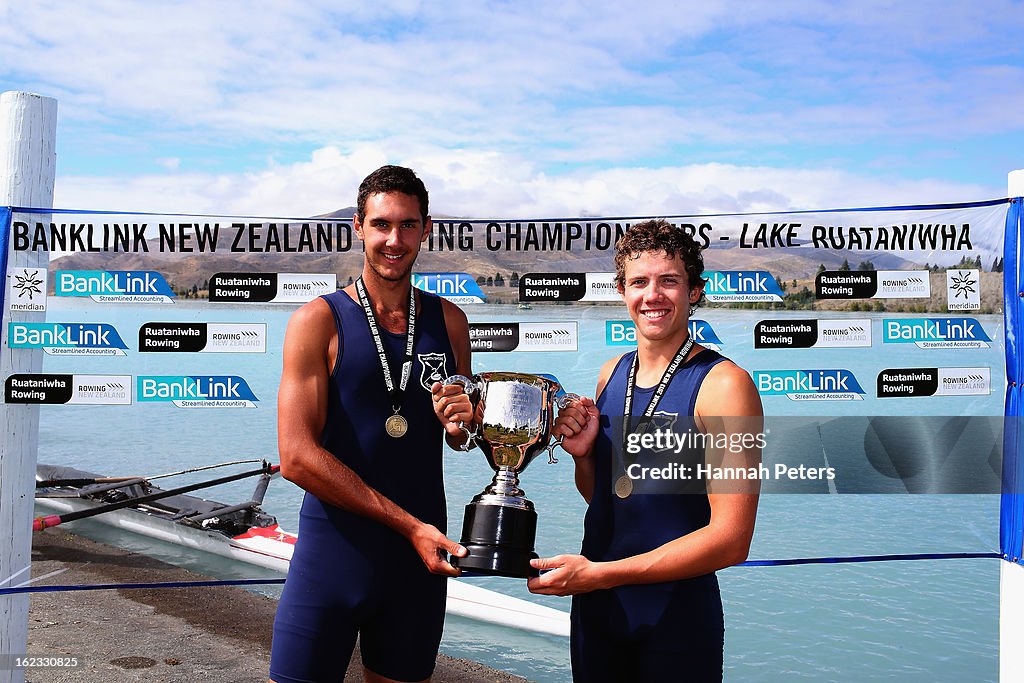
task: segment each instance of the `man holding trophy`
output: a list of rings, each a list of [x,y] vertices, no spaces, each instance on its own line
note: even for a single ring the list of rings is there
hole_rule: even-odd
[[[444,535],[447,517],[442,474],[442,432],[454,448],[463,445],[465,437],[458,423],[473,424],[471,399],[457,387],[442,389],[439,380],[453,374],[471,374],[467,316],[455,305],[411,286],[411,272],[421,247],[431,234],[427,189],[410,169],[385,165],[360,184],[354,228],[366,251],[361,276],[353,285],[303,305],[290,319],[284,343],[282,376],[278,400],[278,430],[282,475],[306,490],[300,516],[299,537],[275,621],[270,673],[274,683],[338,680],[343,676],[358,634],[366,681],[422,681],[432,676],[444,621],[447,577],[459,575],[447,557],[465,555],[467,550]]]
[[[599,374],[595,402],[587,397],[562,408],[552,430],[574,459],[577,489],[589,503],[581,555],[562,555],[531,562],[542,574],[528,581],[531,592],[573,596],[571,648],[574,681],[721,681],[723,665],[724,621],[715,570],[745,561],[753,534],[759,489],[757,480],[685,482],[652,481],[641,476],[647,466],[668,464],[665,450],[632,448],[640,432],[667,425],[688,443],[742,444],[740,448],[693,448],[669,453],[675,472],[693,474],[695,462],[742,469],[758,466],[763,439],[760,398],[747,372],[715,352],[693,343],[689,328],[690,315],[703,296],[703,261],[698,244],[683,231],[662,220],[634,224],[616,245],[616,283],[636,327],[637,350],[607,362]]]

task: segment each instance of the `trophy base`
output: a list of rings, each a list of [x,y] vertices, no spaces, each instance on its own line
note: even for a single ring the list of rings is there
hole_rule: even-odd
[[[470,503],[466,508],[461,543],[469,552],[466,557],[451,557],[451,564],[463,571],[481,574],[520,578],[537,577],[540,571],[530,566],[530,560],[539,557],[534,551],[537,517],[536,511],[506,506]]]

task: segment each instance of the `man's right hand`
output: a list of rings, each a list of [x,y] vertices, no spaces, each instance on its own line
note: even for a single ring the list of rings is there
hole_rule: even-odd
[[[446,553],[458,557],[465,557],[468,553],[466,548],[448,538],[432,525],[423,523],[419,525],[409,538],[415,550],[431,573],[453,577],[457,577],[461,574],[460,570],[452,566],[444,557],[442,553]]]
[[[564,437],[561,443],[561,448],[575,458],[582,458],[590,455],[599,430],[600,423],[599,419],[600,414],[593,400],[588,397],[582,397],[579,401],[575,401],[559,411],[552,430],[552,435]]]

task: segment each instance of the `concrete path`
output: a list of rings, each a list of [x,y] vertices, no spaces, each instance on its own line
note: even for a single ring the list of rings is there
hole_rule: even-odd
[[[250,683],[266,681],[276,601],[237,587],[111,590],[32,594],[29,621],[29,654],[50,657],[80,656],[84,664],[78,669],[27,669],[25,679],[31,683],[101,681],[105,683],[150,682]],[[208,578],[151,558],[73,536],[60,529],[49,529],[33,535],[32,576],[37,577],[60,570],[65,570],[36,584],[80,584],[194,581]],[[474,663],[440,655],[433,680],[438,683],[524,682],[521,678]],[[361,681],[357,650],[344,681]]]

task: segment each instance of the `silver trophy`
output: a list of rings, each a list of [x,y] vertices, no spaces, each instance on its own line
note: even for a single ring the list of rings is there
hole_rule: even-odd
[[[492,483],[466,506],[461,543],[468,551],[468,556],[451,558],[452,565],[473,573],[526,578],[539,574],[529,565],[530,559],[538,557],[534,550],[537,516],[534,506],[519,486],[519,475],[538,454],[547,451],[550,463],[557,462],[552,452],[562,439],[549,444],[554,407],[564,408],[580,396],[566,393],[556,397],[561,387],[556,381],[538,375],[510,372],[489,372],[476,375],[471,379],[458,375],[445,379],[444,385],[460,384],[474,403],[475,430],[471,432],[463,426],[468,438],[465,451],[474,443],[480,447],[495,473]]]

